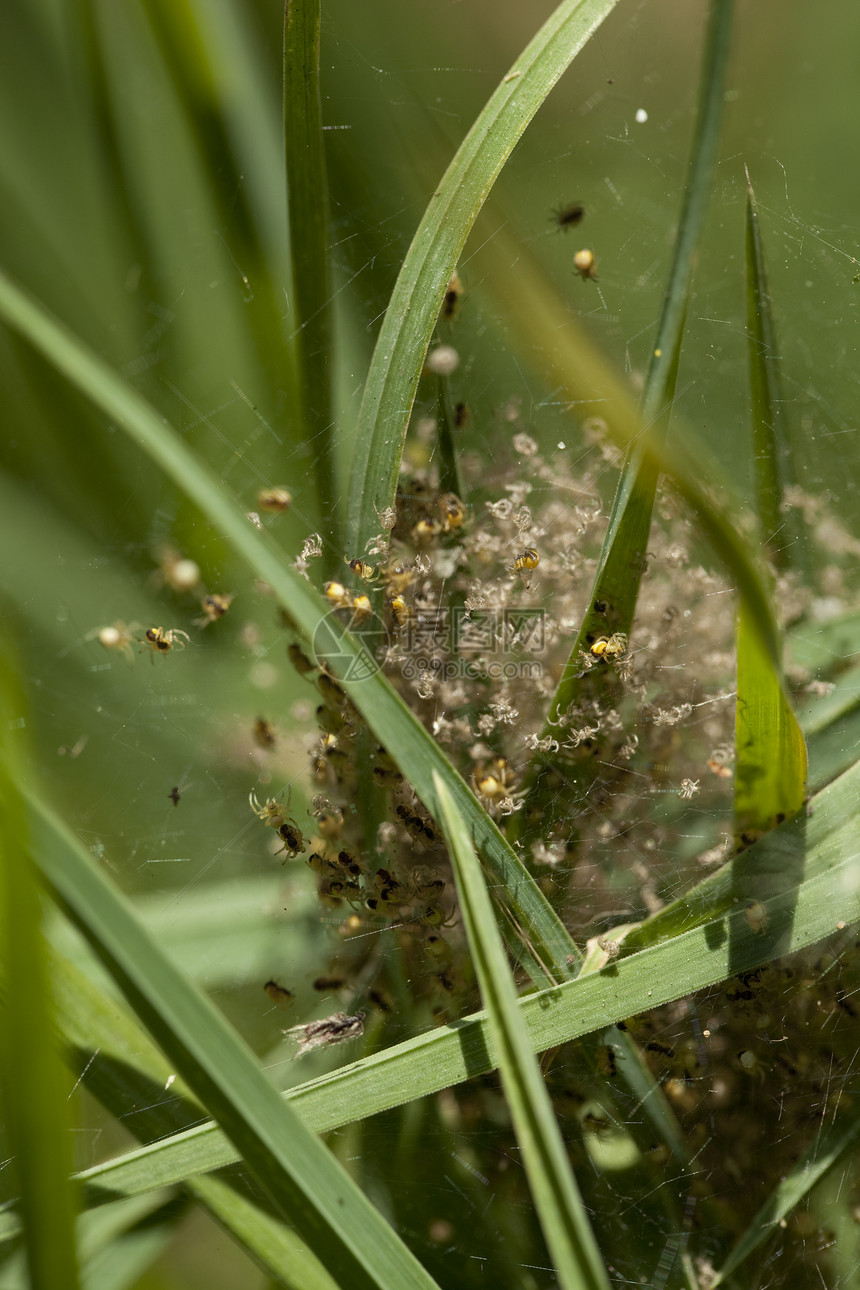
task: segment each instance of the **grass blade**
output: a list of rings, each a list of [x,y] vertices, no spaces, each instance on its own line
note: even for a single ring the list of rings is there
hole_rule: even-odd
[[[805,740],[786,694],[780,674],[762,647],[745,605],[741,605],[739,612],[737,658],[736,756],[734,805],[736,838],[744,844],[801,810],[806,793],[807,757]]]
[[[781,569],[799,565],[805,572],[810,572],[807,543],[800,529],[797,510],[784,505],[786,487],[795,482],[786,423],[785,405],[782,395],[774,324],[760,228],[752,185],[746,170],[747,191],[746,208],[746,299],[755,475],[758,509],[765,547],[777,567]]]
[[[325,515],[331,545],[327,547],[329,563],[343,547],[338,535],[338,517],[332,503],[338,495],[335,478],[330,372],[332,296],[329,257],[329,224],[328,191],[322,128],[319,76],[320,40],[320,0],[286,0],[284,18],[284,122],[294,306],[295,346],[302,412],[308,442],[314,444],[314,467],[320,508],[332,508]]]
[[[711,187],[721,120],[734,0],[714,0],[704,50],[701,98],[687,182],[667,290],[642,400],[641,423],[648,428],[651,448],[659,452],[665,443],[680,358],[681,342],[695,249],[701,232]],[[596,638],[617,632],[630,635],[639,593],[660,469],[653,456],[635,439],[628,446],[587,608],[550,707],[541,738],[551,738],[560,716],[567,710],[581,686],[582,656]],[[534,761],[525,780],[527,794],[524,815],[532,810],[541,763]],[[593,686],[612,674],[601,671],[592,678]]]
[[[171,1078],[172,1067],[118,1001],[107,997],[57,951],[50,954],[50,973],[62,1022],[62,1031],[74,1070],[90,1092],[142,1142],[154,1141],[200,1121],[201,1114],[181,1081]],[[268,1274],[296,1290],[332,1290],[334,1282],[296,1234],[240,1191],[241,1180],[198,1176],[185,1180],[186,1189]]]
[[[666,475],[695,517],[703,535],[735,581],[738,594],[748,601],[753,619],[769,654],[778,659],[778,633],[768,591],[745,535],[739,531],[731,516],[743,513],[743,504],[726,475],[703,442],[692,443],[693,436],[682,427],[665,443],[655,438],[652,427],[645,425],[629,387],[574,318],[553,283],[525,248],[499,232],[481,249],[479,262],[520,352],[532,360],[544,384],[554,391],[553,399],[576,406],[580,417],[598,415],[605,421],[608,435],[625,450],[636,444],[655,470]],[[516,259],[517,273],[509,271]]]
[[[642,400],[641,422],[650,429],[650,445],[658,450],[665,441],[679,362],[683,329],[695,250],[701,233],[712,184],[722,113],[734,0],[713,0],[703,59],[702,92],[687,181],[667,289]],[[586,615],[551,711],[564,710],[570,701],[571,674],[579,670],[578,655],[593,636],[616,630],[629,634],[635,612],[659,473],[659,466],[636,443],[630,444],[616,493]],[[606,614],[594,613],[595,601],[607,604]]]
[[[4,642],[0,666],[0,807],[4,826],[0,840],[0,940],[5,971],[5,1005],[2,1011],[2,1051],[0,1055],[0,1083],[13,1167],[20,1191],[26,1253],[30,1284],[48,1290],[74,1290],[79,1284],[74,1222],[75,1198],[68,1180],[73,1164],[69,1093],[57,1049],[55,1018],[41,926],[41,910],[36,868],[30,860],[25,809],[14,784],[23,759],[19,749],[24,722],[22,701],[16,692],[11,654]]]
[[[585,974],[561,987],[524,998],[519,1004],[533,1051],[540,1052],[763,964],[773,958],[773,939],[755,933],[746,919],[744,877],[729,863],[626,937],[621,956],[609,970]],[[857,865],[856,802],[860,787],[860,762],[816,797],[804,831],[796,819],[774,830],[749,849],[758,872],[767,871],[783,882],[779,893],[761,902],[776,931],[791,911],[790,931],[779,951],[797,950],[860,918],[860,893],[851,878]],[[325,1132],[496,1068],[496,1057],[485,1014],[481,1012],[398,1045],[285,1094],[316,1132]],[[125,1195],[184,1180],[190,1174],[218,1168],[236,1159],[236,1154],[214,1124],[208,1124],[87,1171],[81,1177],[107,1195]],[[62,832],[45,831],[44,837],[62,857],[72,844]],[[801,882],[793,859],[800,853],[803,861]],[[839,909],[834,909],[833,890],[840,891]]]
[[[448,285],[475,220],[499,173],[537,110],[575,56],[612,9],[617,0],[564,0],[540,29],[497,87],[456,153],[430,201],[401,268],[374,351],[359,414],[350,488],[349,513],[350,550],[360,554],[379,529],[378,512],[393,506],[404,440],[426,350]]]
[[[435,777],[444,833],[448,844],[470,949],[488,1016],[488,1029],[497,1052],[502,1083],[540,1222],[561,1287],[567,1290],[608,1289],[609,1281],[588,1221],[555,1115],[518,1006],[516,990],[494,920],[492,906],[468,832],[440,777]]]
[[[182,1218],[184,1206],[164,1192],[156,1191],[81,1214],[76,1223],[79,1254],[82,1266],[82,1281],[88,1290],[117,1290],[135,1283],[149,1265],[160,1255],[175,1236],[178,1221]],[[3,1290],[30,1290],[33,1284],[28,1277],[23,1251],[16,1251],[1,1265],[0,1284]],[[1,1235],[7,1240],[18,1234],[8,1227]]]
[[[807,759],[805,742],[784,687],[781,667],[763,650],[745,604],[739,610],[737,649],[736,762],[734,807],[736,841],[742,845],[801,809],[806,791]],[[752,436],[759,526],[764,546],[778,565],[786,566],[791,548],[785,544],[783,475],[789,449],[780,422],[773,325],[765,275],[763,253],[752,189],[747,174],[746,236],[748,340],[752,417]]]
[[[33,855],[52,891],[107,965],[133,1007],[187,1083],[215,1117],[281,1213],[286,1215],[335,1278],[352,1286],[385,1289],[435,1286],[431,1279],[312,1132],[284,1103],[246,1048],[211,1003],[178,972],[156,941],[148,936],[125,901],[113,889],[81,848],[70,847],[60,862],[54,849],[35,837]],[[48,811],[40,806],[41,819],[48,821]]]

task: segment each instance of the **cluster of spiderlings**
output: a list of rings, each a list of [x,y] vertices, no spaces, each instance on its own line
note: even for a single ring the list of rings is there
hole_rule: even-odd
[[[346,552],[344,578],[323,587],[330,605],[352,627],[370,621],[380,629],[374,647],[379,665],[503,828],[513,826],[525,857],[579,940],[656,911],[709,865],[728,858],[721,834],[730,831],[734,690],[734,606],[726,584],[703,560],[689,518],[670,493],[657,500],[633,626],[619,625],[613,605],[589,603],[606,524],[607,502],[619,457],[596,418],[583,427],[590,450],[571,468],[567,448],[542,451],[514,403],[498,412],[492,465],[462,454],[465,500],[440,485],[431,450],[436,430],[426,415],[415,417],[395,509],[380,516],[380,535],[362,552]],[[293,661],[323,692],[316,716],[321,732],[310,761],[314,789],[344,815],[342,847],[314,847],[321,900],[343,911],[355,937],[374,918],[406,940],[422,940],[421,896],[412,877],[417,862],[447,884],[442,924],[454,915],[445,849],[404,827],[403,810],[424,818],[415,794],[392,760],[369,737],[339,685],[292,649]],[[551,727],[543,725],[560,676],[566,665],[576,682]],[[355,797],[371,790],[376,790],[374,836],[362,835]],[[535,805],[528,793],[534,760],[547,773],[550,791]],[[587,613],[594,626],[577,658],[567,656]],[[358,874],[331,871],[342,848],[355,857]],[[459,930],[445,928],[445,945],[459,941]],[[789,605],[806,603],[795,587]]]
[[[563,450],[545,455],[513,407],[502,410],[494,464],[463,462],[469,505],[440,488],[433,466],[415,464],[430,457],[418,421],[399,489],[395,524],[374,543],[374,582],[366,585],[389,640],[378,656],[387,676],[457,765],[482,802],[501,822],[525,809],[533,813],[513,822],[531,861],[577,935],[603,931],[611,914],[618,923],[645,915],[674,893],[677,883],[697,877],[696,855],[719,842],[719,809],[728,821],[731,769],[713,759],[715,751],[731,744],[733,713],[733,607],[720,578],[695,559],[691,527],[672,498],[661,500],[649,547],[635,623],[629,633],[618,628],[611,605],[593,606],[599,624],[573,665],[580,684],[550,730],[543,723],[568,653],[586,612],[607,518],[602,476],[617,459],[596,422],[586,428],[592,442],[589,470],[574,474]],[[540,765],[561,760],[564,779],[536,813],[527,793],[534,758]],[[681,865],[661,872],[656,859],[681,839]],[[360,581],[365,555],[351,556]]]
[[[392,975],[391,954],[397,952],[410,987],[410,1006],[425,1002],[435,1020],[446,1020],[460,1014],[473,981],[461,928],[457,925],[446,849],[436,827],[383,747],[373,742],[346,694],[326,671],[315,668],[297,646],[289,647],[289,657],[299,672],[316,685],[323,699],[315,714],[320,734],[311,752],[311,776],[315,792],[311,809],[316,828],[305,847],[307,864],[315,876],[317,895],[326,919],[336,927],[336,949],[319,981],[332,988],[348,990],[351,1003],[360,997],[384,1013],[393,1011],[397,973]],[[380,822],[372,837],[367,837],[354,800],[363,791],[366,809]]]

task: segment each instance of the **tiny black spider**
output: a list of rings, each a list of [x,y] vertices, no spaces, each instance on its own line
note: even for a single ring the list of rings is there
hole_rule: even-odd
[[[559,228],[563,231],[576,226],[582,221],[585,213],[584,207],[579,203],[571,203],[554,209],[552,217]]]

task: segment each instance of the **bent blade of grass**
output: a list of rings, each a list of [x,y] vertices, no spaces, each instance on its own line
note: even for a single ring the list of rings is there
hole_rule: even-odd
[[[12,1157],[11,1165],[20,1188],[26,1258],[30,1284],[48,1290],[73,1290],[80,1284],[75,1235],[76,1195],[68,1180],[73,1166],[70,1093],[57,1049],[56,1023],[43,935],[37,870],[30,858],[26,811],[15,783],[23,770],[24,704],[16,683],[17,670],[11,647],[0,641],[0,814],[3,824],[0,840],[0,961],[3,965],[5,1001],[0,1018],[0,1095]]]
[[[326,559],[343,548],[338,535],[339,519],[334,506],[336,496],[330,368],[332,299],[329,254],[329,222],[328,189],[322,128],[319,74],[320,42],[320,0],[286,0],[284,12],[284,86],[283,111],[292,270],[296,357],[302,412],[307,441],[314,444],[314,467],[320,509],[330,528]]]
[[[52,364],[136,441],[203,513],[259,579],[269,584],[295,629],[312,648],[326,655],[329,665],[377,738],[383,743],[432,815],[436,805],[431,771],[437,770],[449,787],[499,885],[499,898],[513,915],[543,985],[571,977],[580,954],[564,926],[519,859],[425,728],[406,706],[352,636],[332,620],[329,608],[311,586],[288,566],[283,551],[269,535],[256,529],[207,464],[188,449],[181,439],[132,387],[0,271],[0,315],[47,357]]]
[[[282,1215],[286,1216],[336,1281],[362,1288],[431,1290],[436,1285],[323,1144],[284,1101],[259,1068],[254,1057],[207,998],[179,973],[157,942],[147,934],[129,906],[80,847],[70,847],[60,860],[56,850],[34,837],[32,854],[52,892],[93,946],[119,984],[128,1001],[194,1093],[206,1105]],[[38,806],[44,824],[50,819],[47,807]]]
[[[485,273],[484,279],[505,312],[508,331],[558,401],[569,402],[583,416],[597,415],[606,423],[608,435],[625,450],[635,442],[656,470],[665,474],[693,514],[704,537],[734,579],[739,596],[748,602],[752,619],[770,656],[779,659],[779,636],[767,588],[749,548],[748,538],[740,532],[730,516],[743,512],[730,481],[702,442],[688,448],[683,433],[662,444],[654,441],[650,427],[645,427],[629,386],[619,376],[568,309],[542,267],[529,254],[527,248],[506,237],[503,230],[481,247],[479,261]],[[517,261],[517,273],[511,273],[511,261]],[[735,499],[731,509],[721,498]]]
[[[771,941],[750,927],[741,904],[747,888],[729,863],[681,899],[626,936],[621,957],[602,971],[586,974],[557,988],[526,997],[518,1003],[533,1051],[540,1052],[598,1030],[770,961]],[[495,1069],[496,1052],[485,1014],[479,1013],[409,1040],[285,1093],[307,1124],[320,1134]],[[856,825],[856,804],[860,790],[860,762],[815,798],[804,838],[794,820],[770,832],[750,849],[757,870],[799,872],[786,862],[801,843],[805,848],[802,880],[763,900],[764,916],[777,921],[791,913],[787,952],[800,949],[860,919],[860,892],[853,878],[860,856]],[[104,1198],[134,1194],[232,1163],[237,1155],[215,1125],[206,1124],[93,1168],[79,1176]],[[44,839],[62,856],[76,844],[61,831],[44,830]]]
[[[493,915],[492,904],[464,821],[457,811],[441,778],[434,776],[441,812],[441,820],[453,867],[463,921],[487,1016],[488,1029],[497,1053],[503,1087],[541,1227],[561,1286],[569,1290],[609,1290],[609,1281],[584,1209],[549,1096],[518,1007],[517,995]]]
[[[504,77],[461,144],[430,201],[401,267],[373,354],[358,419],[349,496],[349,548],[359,555],[379,529],[378,513],[393,506],[403,446],[421,368],[447,287],[482,205],[526,127],[572,60],[612,9],[618,0],[563,0]]]
[[[778,1230],[784,1220],[855,1144],[860,1134],[860,1117],[855,1110],[852,1120],[844,1115],[822,1128],[813,1145],[784,1177],[755,1215],[746,1231],[738,1241],[711,1283],[712,1290],[725,1283],[737,1270],[747,1257]],[[842,1096],[848,1105],[857,1098],[860,1088],[856,1084],[842,1089]]]

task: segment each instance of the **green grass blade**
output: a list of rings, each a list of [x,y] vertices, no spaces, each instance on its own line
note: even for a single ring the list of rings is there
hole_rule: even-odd
[[[855,610],[821,622],[803,622],[791,628],[786,635],[791,663],[823,678],[829,678],[837,671],[849,665],[857,657],[860,634],[860,614]]]
[[[12,653],[4,640],[0,654],[0,815],[3,825],[0,841],[0,958],[4,966],[6,1000],[0,1016],[0,1095],[19,1192],[30,1284],[46,1290],[72,1290],[80,1284],[74,1222],[76,1198],[68,1181],[73,1164],[69,1087],[60,1062],[51,989],[41,925],[42,917],[36,867],[30,862],[26,812],[14,783],[24,760],[21,748],[26,722],[24,705],[14,680]]]
[[[184,1207],[164,1192],[156,1191],[81,1214],[77,1219],[76,1228],[83,1283],[87,1290],[118,1290],[137,1281],[146,1269],[163,1251],[175,1235],[177,1222],[182,1216]],[[3,1290],[30,1290],[33,1284],[28,1277],[23,1251],[16,1251],[0,1267],[0,1285]],[[9,1226],[0,1235],[0,1239],[9,1239],[19,1234]]]
[[[560,1285],[568,1290],[608,1290],[609,1281],[577,1187],[554,1111],[526,1030],[480,866],[465,824],[439,776],[435,781],[441,812],[441,819],[452,862],[466,932],[488,1018],[488,1029],[497,1053],[502,1082],[536,1209]]]
[[[721,122],[734,0],[714,0],[704,50],[701,98],[688,175],[665,300],[643,394],[641,421],[648,428],[650,447],[659,452],[665,443],[679,366],[683,328],[695,252],[704,220],[712,183]],[[618,631],[630,635],[643,574],[660,466],[636,439],[628,446],[588,604],[550,707],[541,738],[551,738],[553,730],[581,687],[581,656],[595,639]],[[534,761],[525,779],[527,796],[523,816],[532,811],[533,794],[541,763]]]
[[[734,804],[736,841],[743,843],[801,809],[806,791],[807,761],[805,742],[786,693],[780,668],[762,647],[746,605],[740,605],[737,639],[736,763]],[[752,435],[759,527],[765,547],[780,566],[787,564],[789,547],[785,546],[782,465],[788,450],[780,423],[774,335],[761,241],[751,185],[747,175],[746,242],[748,339],[752,418]]]
[[[432,814],[436,805],[431,773],[436,770],[447,783],[460,812],[466,817],[478,846],[498,882],[497,898],[513,915],[532,956],[541,967],[541,982],[566,979],[574,972],[579,953],[559,918],[527,873],[524,866],[427,731],[368,660],[350,634],[343,631],[313,589],[287,565],[283,552],[268,535],[257,530],[225,490],[213,471],[185,446],[141,396],[113,373],[111,369],[0,273],[0,313],[115,422],[125,429],[204,513],[258,578],[269,584],[293,625],[311,647],[324,654],[373,733],[385,746]]]
[[[725,1284],[752,1252],[778,1231],[781,1223],[821,1180],[855,1145],[860,1134],[860,1117],[855,1113],[853,1119],[847,1122],[845,1116],[821,1129],[813,1145],[782,1180],[767,1201],[755,1215],[746,1231],[737,1243],[711,1283],[712,1289]],[[842,1099],[849,1104],[857,1098],[860,1088],[848,1086],[842,1091]]]
[[[736,752],[734,806],[736,839],[748,841],[801,810],[806,793],[807,757],[805,740],[784,688],[781,676],[763,648],[759,636],[751,624],[747,608],[742,604],[739,612],[737,658]]]
[[[214,1177],[195,1177],[189,1187],[190,1192],[273,1280],[275,1284],[290,1290],[337,1290],[338,1284],[295,1232],[251,1200],[240,1194],[226,1182]]]
[[[200,1120],[202,1112],[191,1102],[182,1081],[172,1078],[172,1066],[117,1001],[106,996],[56,950],[50,952],[49,968],[62,1033],[72,1067],[92,1095],[140,1139],[154,1142]],[[183,1184],[192,1198],[199,1202],[269,1275],[293,1290],[333,1290],[334,1282],[296,1234],[237,1189],[236,1184],[218,1178],[188,1176]],[[20,1224],[11,1213],[0,1220],[0,1241],[9,1241],[20,1234]],[[89,1259],[91,1242],[85,1227],[82,1256]],[[134,1248],[143,1259],[145,1251],[135,1242]],[[111,1204],[107,1214],[118,1208]]]
[[[681,424],[669,442],[656,442],[651,428],[644,425],[630,389],[573,317],[551,280],[524,248],[500,233],[480,251],[480,264],[513,338],[523,356],[532,361],[545,385],[554,391],[554,399],[576,405],[580,416],[598,415],[606,424],[608,435],[625,450],[636,443],[656,470],[666,475],[692,512],[703,535],[733,578],[740,597],[747,600],[753,620],[771,657],[779,659],[779,636],[768,591],[749,546],[748,537],[740,533],[731,516],[743,513],[743,504],[726,475],[703,443],[687,444],[693,438]],[[510,264],[516,258],[517,274],[510,273]]]
[[[734,0],[713,0],[703,59],[701,100],[667,290],[642,399],[641,423],[650,428],[650,445],[658,450],[665,441],[678,368],[685,315],[696,247],[699,240],[712,187],[721,120],[730,43]],[[629,448],[613,504],[589,604],[561,684],[566,691],[553,702],[553,713],[569,705],[570,672],[579,671],[579,651],[587,647],[588,638],[611,631],[631,631],[645,558],[660,467],[634,443]],[[605,602],[607,609],[604,615],[594,613],[594,602]]]
[[[750,849],[756,872],[771,872],[779,891],[761,902],[769,933],[755,932],[746,918],[746,880],[730,863],[626,937],[620,958],[607,970],[585,974],[561,987],[524,998],[519,1005],[535,1053],[548,1049],[770,961],[778,939],[780,954],[799,949],[860,918],[860,892],[852,879],[857,864],[856,803],[860,788],[860,762],[815,798],[808,821],[794,820],[770,832]],[[388,1049],[284,1095],[316,1132],[324,1132],[495,1069],[496,1055],[485,1015],[481,1012]],[[237,1157],[216,1126],[209,1124],[87,1171],[81,1179],[117,1197],[180,1181],[186,1176],[230,1164]],[[50,834],[52,844],[62,855],[71,844],[62,833]],[[838,908],[834,906],[833,891],[840,891]]]
[[[70,846],[60,860],[46,838],[58,828],[45,808],[30,799],[31,819],[34,813],[43,821],[42,832],[31,840],[34,857],[48,885],[111,971],[134,1009],[190,1087],[212,1113],[269,1196],[337,1280],[358,1287],[431,1289],[435,1284],[314,1134],[284,1103],[255,1060],[212,1004],[178,972],[156,941],[149,937],[123,898],[108,883],[82,848]]]
[[[617,0],[563,0],[504,77],[461,144],[428,205],[400,271],[374,351],[359,414],[350,487],[349,512],[350,549],[360,555],[379,528],[378,512],[393,506],[404,440],[424,358],[448,285],[473,224],[498,175],[535,113],[575,56],[611,10]]]
[[[136,898],[135,909],[148,931],[164,945],[182,971],[193,979],[204,980],[208,993],[230,987],[240,980],[265,980],[282,945],[285,922],[272,916],[284,891],[283,874],[271,874],[197,884],[194,901],[180,901],[172,906],[166,919],[164,895]],[[319,943],[308,922],[308,916],[318,909],[314,891],[306,886],[291,887],[290,912],[295,921],[290,923],[290,948],[301,962],[311,955]],[[58,917],[49,930],[49,938],[56,949],[92,978],[94,969],[100,980],[103,974],[92,954],[65,920]]]
[[[327,548],[330,573],[334,573],[332,559],[339,560],[342,543],[338,537],[339,519],[332,505],[338,494],[335,478],[330,367],[332,298],[329,256],[329,211],[319,83],[320,35],[320,0],[286,0],[284,24],[284,121],[293,288],[296,359],[306,440],[313,444],[313,457],[319,503],[326,520],[331,545]]]
[[[840,678],[833,694],[822,698],[808,710],[809,725],[802,723],[808,738],[810,792],[818,792],[853,765],[860,742],[860,667]]]
[[[807,541],[800,530],[797,509],[784,506],[786,486],[795,482],[786,422],[785,402],[782,395],[775,330],[760,228],[753,190],[747,170],[746,229],[746,299],[754,459],[757,506],[765,546],[777,568],[799,567],[810,574]]]

